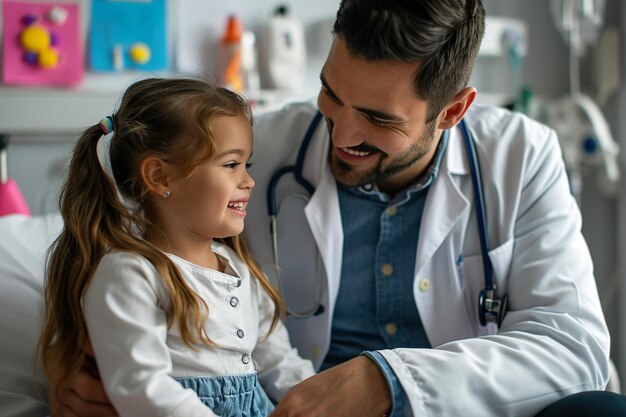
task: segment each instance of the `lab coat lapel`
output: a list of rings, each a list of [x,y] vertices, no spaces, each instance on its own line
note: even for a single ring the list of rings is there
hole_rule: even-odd
[[[304,162],[303,175],[316,185],[316,189],[305,209],[305,215],[323,261],[326,277],[332,277],[328,280],[328,295],[329,317],[332,317],[336,296],[338,292],[341,270],[343,246],[343,232],[336,183],[328,165],[328,155],[330,143],[326,124],[323,119],[315,134]]]
[[[441,245],[463,213],[469,206],[469,202],[459,189],[454,179],[454,175],[468,175],[469,169],[463,143],[463,138],[458,127],[451,131],[448,145],[437,177],[429,190],[422,217],[416,259],[415,272],[419,271]]]
[[[341,269],[343,246],[343,234],[336,183],[331,171],[326,168],[315,192],[305,210],[306,216],[324,264],[325,271],[327,277],[340,277]],[[339,279],[333,279],[328,281],[330,301],[333,304],[338,291]],[[330,305],[331,314],[335,305]]]

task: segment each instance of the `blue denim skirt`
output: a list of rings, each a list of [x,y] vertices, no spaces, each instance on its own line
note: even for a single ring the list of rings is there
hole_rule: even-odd
[[[256,373],[242,375],[207,377],[178,377],[174,378],[185,388],[194,390],[203,403],[213,410],[217,415],[224,417],[266,417],[275,409],[271,401],[258,382]]]

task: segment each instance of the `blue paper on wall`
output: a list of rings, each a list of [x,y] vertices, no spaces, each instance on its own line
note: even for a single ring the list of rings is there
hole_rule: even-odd
[[[100,71],[118,71],[127,69],[136,70],[164,70],[168,68],[167,38],[166,23],[166,0],[92,0],[90,47],[90,65],[93,70]]]

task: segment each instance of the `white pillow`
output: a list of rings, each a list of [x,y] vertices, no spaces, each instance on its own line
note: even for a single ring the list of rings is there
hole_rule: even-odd
[[[40,365],[35,375],[33,363],[34,348],[39,336],[43,306],[42,295],[46,251],[61,230],[62,224],[60,214],[29,217],[22,215],[8,215],[0,217],[0,404],[0,417],[31,417],[48,415],[47,398],[47,388]]]

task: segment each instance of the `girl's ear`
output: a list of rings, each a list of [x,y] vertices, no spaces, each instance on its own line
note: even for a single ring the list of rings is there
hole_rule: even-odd
[[[169,182],[173,175],[172,166],[158,157],[153,156],[149,156],[142,161],[140,165],[140,173],[143,181],[147,189],[151,192],[161,196],[169,189]]]

